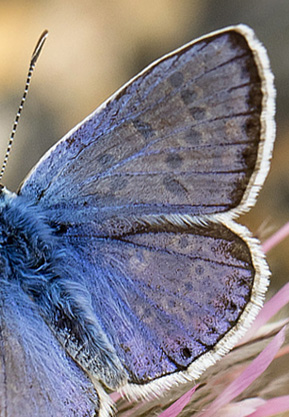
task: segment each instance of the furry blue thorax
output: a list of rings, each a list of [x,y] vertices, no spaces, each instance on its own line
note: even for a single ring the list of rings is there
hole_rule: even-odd
[[[79,265],[75,265],[73,250],[66,241],[61,231],[61,225],[50,224],[40,205],[31,204],[27,199],[10,192],[3,188],[0,195],[0,292],[2,283],[14,281],[38,306],[40,314],[68,353],[90,376],[101,380],[106,386],[115,387],[123,377],[123,370],[112,347],[103,332],[92,309],[90,295],[86,287],[82,269]],[[108,363],[102,369],[98,369],[98,363]]]
[[[61,263],[63,255],[60,250],[58,240],[38,207],[27,202],[26,199],[8,191],[4,188],[1,192],[0,199],[0,206],[1,210],[0,219],[0,251],[3,274],[1,274],[0,280],[6,279],[18,281],[23,290],[28,293],[31,297],[36,298],[41,297],[47,286],[56,276],[58,272],[57,269]]]

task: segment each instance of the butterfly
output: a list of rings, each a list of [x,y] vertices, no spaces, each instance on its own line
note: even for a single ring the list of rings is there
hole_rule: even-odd
[[[67,417],[108,416],[112,412],[108,392],[119,390],[133,398],[157,395],[180,383],[195,379],[231,349],[249,327],[261,307],[268,284],[269,270],[258,242],[245,227],[235,222],[235,218],[252,207],[268,172],[275,134],[274,115],[275,92],[267,54],[251,29],[243,24],[214,32],[190,43],[156,61],[130,81],[44,155],[14,194],[1,185],[0,204],[0,416],[63,416]]]

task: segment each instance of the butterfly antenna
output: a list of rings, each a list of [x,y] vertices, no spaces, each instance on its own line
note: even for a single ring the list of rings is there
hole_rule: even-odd
[[[44,44],[46,39],[48,35],[48,31],[46,29],[41,35],[33,52],[31,59],[29,68],[25,85],[24,91],[15,119],[7,148],[0,173],[0,180],[2,179],[7,163],[14,139],[20,116],[26,99],[32,76],[36,63]]]

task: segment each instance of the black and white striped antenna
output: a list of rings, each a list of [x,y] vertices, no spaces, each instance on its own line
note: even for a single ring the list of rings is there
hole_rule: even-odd
[[[7,148],[0,173],[0,180],[2,179],[7,163],[12,146],[19,120],[27,95],[29,87],[31,82],[32,74],[34,70],[36,63],[46,39],[48,35],[48,31],[46,29],[41,35],[33,52],[30,63],[26,81],[24,91],[15,119]]]

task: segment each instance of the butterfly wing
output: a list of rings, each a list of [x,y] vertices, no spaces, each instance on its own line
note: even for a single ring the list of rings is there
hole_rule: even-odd
[[[106,103],[56,145],[39,163],[20,188],[19,194],[38,204],[68,251],[74,255],[67,257],[77,270],[83,271],[84,283],[91,294],[91,302],[95,316],[128,373],[128,382],[140,385],[147,383],[154,391],[188,377],[195,377],[228,350],[244,332],[260,307],[268,281],[268,270],[256,243],[250,238],[248,230],[232,222],[232,217],[251,206],[267,174],[274,136],[274,90],[266,52],[248,27],[240,26],[220,31],[191,43],[154,63],[120,90]]]
[[[268,272],[257,249],[252,256],[251,251],[254,244],[245,228],[231,222],[231,229],[221,224],[214,223],[204,226],[196,225],[189,227],[167,226],[165,232],[163,227],[153,227],[146,231],[128,235],[115,239],[101,239],[73,234],[73,229],[66,231],[65,240],[74,249],[70,257],[75,263],[75,268],[82,269],[92,301],[92,305],[101,325],[111,342],[128,373],[128,382],[138,384],[137,387],[127,387],[127,392],[136,394],[140,391],[139,386],[149,383],[148,392],[153,391],[160,393],[161,389],[185,378],[197,378],[207,366],[231,348],[240,336],[251,323],[264,293]],[[156,378],[157,384],[152,383]]]
[[[255,197],[267,173],[274,135],[273,109],[274,91],[266,52],[254,37],[253,32],[245,26],[237,26],[198,40],[166,56],[150,66],[125,86],[48,152],[32,172],[20,189],[20,193],[48,208],[64,222],[71,222],[71,211],[76,222],[88,222],[94,216],[103,234],[111,233],[111,219],[116,217],[123,220],[146,215],[189,215],[194,216],[227,212],[231,210],[243,211],[254,202]]]
[[[13,417],[20,415],[24,417],[38,416],[45,417],[73,417],[77,416],[88,417],[96,417],[98,413],[98,397],[91,383],[74,362],[66,355],[64,351],[40,316],[36,306],[22,290],[19,285],[1,281],[0,298],[1,296],[0,320],[0,416]]]

